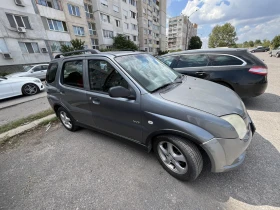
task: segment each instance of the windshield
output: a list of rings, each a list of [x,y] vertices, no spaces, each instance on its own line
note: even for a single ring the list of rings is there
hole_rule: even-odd
[[[27,72],[28,71],[35,66],[31,65],[26,65],[24,66],[23,67],[23,71]]]
[[[123,56],[115,58],[116,61],[145,89],[150,92],[153,92],[161,87],[171,83],[175,81],[180,74],[174,71],[158,60],[154,57],[148,54],[139,54],[135,55],[131,55]]]

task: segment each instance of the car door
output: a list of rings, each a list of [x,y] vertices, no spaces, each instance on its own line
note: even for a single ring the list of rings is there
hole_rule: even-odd
[[[88,102],[86,92],[84,85],[85,76],[84,69],[85,64],[83,58],[70,58],[63,61],[61,68],[61,73],[59,83],[60,101],[64,107],[68,110],[73,118],[79,123],[86,125],[90,124],[92,122],[91,111]]]
[[[28,71],[30,72],[30,77],[35,77],[41,79],[42,75],[42,70],[41,65],[37,65],[39,66],[35,66],[32,70]]]
[[[209,69],[208,67],[209,59],[207,54],[201,53],[203,54],[185,54],[181,55],[178,61],[174,67],[173,68],[180,73],[191,76],[199,78],[207,79],[209,76]]]
[[[4,79],[0,78],[0,99],[2,99],[14,96],[14,92],[12,86],[12,84],[10,83],[8,79]]]
[[[41,80],[42,78],[42,80],[46,78],[46,74],[48,66],[49,65],[41,65],[40,78]]]
[[[87,93],[88,103],[92,112],[93,126],[104,131],[138,142],[142,141],[142,127],[140,123],[141,122],[140,101],[140,92],[137,88],[115,64],[110,59],[106,58],[90,59],[88,58],[87,62],[89,89]],[[116,86],[122,86],[133,91],[136,95],[136,99],[132,100],[124,98],[113,98],[109,96],[108,92],[110,88]]]

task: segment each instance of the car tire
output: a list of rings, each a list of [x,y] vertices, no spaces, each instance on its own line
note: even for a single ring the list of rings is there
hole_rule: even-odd
[[[153,149],[160,163],[166,171],[174,177],[180,180],[185,181],[192,181],[196,179],[202,171],[203,165],[203,161],[202,156],[196,145],[189,141],[183,138],[169,135],[162,135],[157,137],[153,143]]]
[[[250,52],[255,53],[254,49],[253,51]]]
[[[38,93],[40,90],[38,86],[32,83],[26,83],[28,84],[24,84],[22,87],[22,94],[28,96],[34,95]]]
[[[75,120],[73,118],[65,108],[61,107],[59,108],[58,108],[57,112],[57,116],[58,116],[61,122],[66,129],[72,132],[77,131],[79,127],[76,124]]]
[[[279,58],[280,56],[280,54],[278,52],[276,55],[276,58]]]

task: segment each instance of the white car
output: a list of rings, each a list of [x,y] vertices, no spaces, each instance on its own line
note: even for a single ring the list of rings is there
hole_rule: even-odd
[[[279,47],[276,49],[272,50],[270,55],[271,57],[274,56],[278,58],[280,57],[280,47]]]
[[[48,64],[38,64],[36,65],[29,65],[23,66],[23,72],[19,72],[7,75],[6,77],[34,77],[42,80],[46,78],[46,74],[48,66]]]
[[[45,89],[45,88],[40,79],[36,78],[26,77],[13,77],[9,78],[5,77],[0,77],[0,100],[3,99],[20,95],[34,95],[41,91]]]

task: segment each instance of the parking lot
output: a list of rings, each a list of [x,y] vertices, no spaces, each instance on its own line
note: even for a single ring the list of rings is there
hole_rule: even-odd
[[[280,209],[280,203],[280,105],[280,59],[270,58],[268,53],[259,53],[255,55],[264,60],[269,69],[268,79],[269,83],[266,93],[258,97],[244,100],[249,113],[256,126],[257,130],[251,144],[248,149],[246,159],[243,165],[237,170],[218,174],[211,173],[209,164],[207,161],[199,178],[193,182],[181,182],[170,176],[160,165],[152,153],[148,154],[137,146],[128,142],[112,138],[87,129],[82,129],[75,133],[70,133],[59,124],[52,125],[49,131],[45,128],[27,133],[15,139],[3,146],[0,150],[0,209],[137,209]]]

